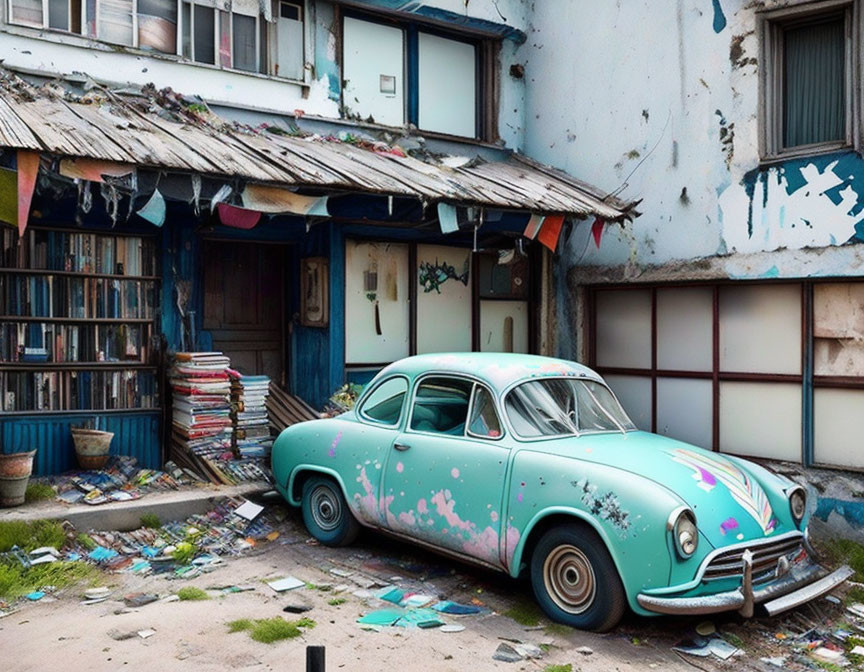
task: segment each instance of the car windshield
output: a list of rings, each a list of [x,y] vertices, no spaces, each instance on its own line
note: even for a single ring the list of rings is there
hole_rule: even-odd
[[[518,386],[507,395],[505,402],[506,412],[515,432],[519,435],[526,438],[581,434],[585,432],[626,431],[636,428],[608,388],[601,383],[589,380],[568,378],[529,381]]]

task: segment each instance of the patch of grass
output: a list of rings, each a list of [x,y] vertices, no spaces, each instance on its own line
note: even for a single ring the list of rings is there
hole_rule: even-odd
[[[338,598],[333,598],[329,600],[328,601],[328,605],[333,606],[338,606],[344,604],[347,600],[346,598],[340,597],[336,597]]]
[[[90,536],[85,533],[79,533],[75,539],[77,543],[85,549],[89,551],[93,550],[98,546],[95,542]]]
[[[810,659],[809,663],[815,664],[819,668],[827,671],[825,672],[845,672],[845,668],[835,663]]]
[[[253,626],[253,621],[250,619],[238,619],[228,623],[229,632],[232,633],[250,630]]]
[[[265,643],[271,643],[279,640],[293,638],[301,635],[304,629],[310,629],[316,626],[315,621],[308,618],[302,618],[295,621],[287,621],[279,616],[267,619],[239,619],[228,623],[229,632],[248,631],[253,640]]]
[[[181,601],[192,601],[207,600],[211,598],[206,591],[198,587],[186,586],[177,591],[177,595]]]
[[[162,527],[162,525],[158,515],[152,513],[148,513],[140,516],[140,523],[141,527],[153,529],[158,529]]]
[[[844,598],[844,604],[847,606],[854,603],[864,603],[864,587],[854,586],[849,589]]]
[[[532,601],[525,601],[514,605],[502,613],[512,619],[521,625],[531,627],[539,625],[542,613],[536,603]]]
[[[45,586],[50,585],[60,589],[80,583],[91,585],[99,584],[101,578],[101,574],[97,567],[81,562],[61,562],[39,565],[26,569],[17,563],[0,563],[0,600],[11,601]]]
[[[566,664],[558,665],[554,665],[550,664],[545,667],[543,672],[572,672],[572,664],[568,663]]]
[[[328,584],[322,584],[318,585],[313,583],[307,583],[305,588],[312,590],[316,590],[322,592],[330,592],[332,589],[332,585]]]
[[[838,538],[836,539],[828,539],[821,542],[818,546],[831,564],[847,564],[856,572],[852,580],[858,582],[864,582],[864,545],[849,539]]]
[[[851,635],[844,641],[844,646],[846,653],[846,658],[859,670],[864,663],[864,656],[850,653],[856,646],[864,646],[864,637],[855,635]]]
[[[30,503],[56,498],[56,493],[53,487],[44,483],[32,482],[27,485],[25,496],[25,502]]]
[[[0,521],[0,552],[6,552],[17,546],[26,551],[45,546],[49,546],[60,549],[63,545],[67,536],[62,527],[58,522],[43,520],[29,521]]]

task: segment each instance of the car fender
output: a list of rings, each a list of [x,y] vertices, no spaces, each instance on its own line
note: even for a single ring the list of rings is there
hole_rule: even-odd
[[[520,539],[514,550],[508,569],[511,576],[516,579],[520,573],[525,546],[536,526],[544,520],[555,515],[566,515],[577,519],[588,524],[599,536],[609,552],[617,571],[621,577],[621,564],[616,549],[616,545],[611,542],[606,530],[599,526],[594,518],[581,510],[566,506],[550,506],[537,513],[529,522],[522,532]]]
[[[295,507],[301,506],[302,500],[293,498],[294,484],[297,476],[303,472],[314,472],[329,476],[336,481],[346,501],[351,509],[351,503],[348,498],[347,490],[344,481],[338,472],[333,469],[314,464],[304,463],[295,466],[291,472],[288,481],[286,491],[282,493],[288,502]]]

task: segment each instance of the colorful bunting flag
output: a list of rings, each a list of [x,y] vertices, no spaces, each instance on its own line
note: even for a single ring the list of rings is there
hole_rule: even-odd
[[[564,215],[553,215],[546,217],[536,238],[538,241],[553,252],[556,250],[564,219]]]
[[[545,219],[543,215],[532,214],[526,227],[523,233],[524,236],[532,240],[536,237],[538,232],[542,226]]]
[[[138,210],[136,214],[158,227],[161,227],[164,223],[166,215],[166,204],[164,198],[157,188],[143,207]]]
[[[288,213],[300,215],[319,216],[329,216],[327,208],[328,196],[308,196],[297,194],[287,189],[255,184],[247,184],[242,194],[243,205],[248,209],[268,213]]]
[[[18,191],[17,212],[19,237],[23,235],[27,227],[32,199],[39,168],[40,157],[38,152],[19,150],[17,154]]]
[[[439,221],[440,229],[443,234],[447,234],[455,232],[459,230],[456,207],[447,203],[439,202],[437,205],[437,212]]]
[[[262,213],[258,211],[250,210],[223,203],[219,203],[217,206],[218,215],[221,223],[227,226],[240,229],[247,230],[254,228],[260,220]]]
[[[592,232],[595,244],[598,250],[599,249],[605,225],[605,221],[599,217],[596,217],[592,225]]]

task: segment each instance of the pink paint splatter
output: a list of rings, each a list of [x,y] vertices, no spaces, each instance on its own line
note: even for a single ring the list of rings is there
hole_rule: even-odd
[[[459,469],[455,467],[451,469],[451,475],[454,479],[458,479],[460,475],[460,473]]]
[[[739,525],[736,519],[731,517],[724,521],[720,525],[720,532],[724,535],[728,532],[733,530],[738,529]]]
[[[427,514],[429,510],[425,499],[419,499],[417,505],[417,510],[419,514],[423,515]]]
[[[463,543],[462,547],[465,552],[472,556],[494,563],[499,562],[499,540],[497,531],[491,527],[486,527],[483,531],[478,534],[472,534],[470,538]]]
[[[401,474],[404,470],[404,464],[401,462],[397,462],[396,467],[396,471]]]
[[[432,496],[431,502],[436,505],[436,511],[438,515],[444,517],[450,527],[454,527],[463,530],[469,530],[473,525],[468,521],[464,521],[454,512],[455,504],[455,500],[449,498],[449,491],[439,491]]]
[[[520,503],[522,503],[524,498],[524,496],[522,492],[519,492],[517,495],[517,501]]]
[[[398,518],[400,522],[407,526],[413,527],[416,523],[416,518],[412,510],[407,512],[403,512],[399,514]]]
[[[520,539],[520,535],[519,531],[508,523],[505,535],[505,545],[506,563],[508,567],[512,565],[514,554]]]
[[[495,511],[491,511],[490,513],[490,517],[493,522],[497,522],[499,518],[499,514]]]
[[[331,444],[328,454],[331,458],[335,457],[337,447],[342,437],[342,431],[339,431]]]

